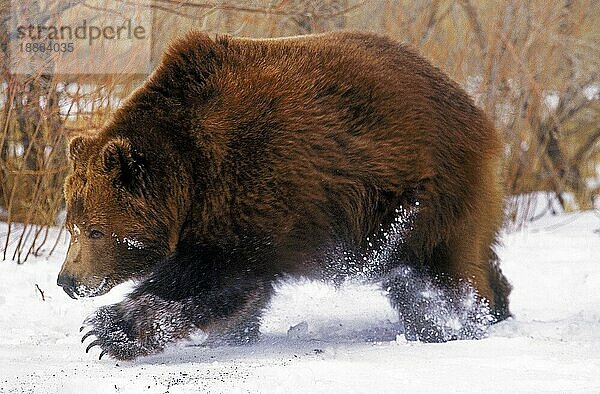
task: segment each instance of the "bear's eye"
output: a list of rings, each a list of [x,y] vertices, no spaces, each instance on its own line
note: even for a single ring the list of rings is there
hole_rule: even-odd
[[[102,232],[96,229],[91,229],[88,236],[91,239],[99,239],[103,237],[104,235]]]

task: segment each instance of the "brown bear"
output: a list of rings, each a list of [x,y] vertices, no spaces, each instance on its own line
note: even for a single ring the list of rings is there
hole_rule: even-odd
[[[213,38],[195,31],[173,43],[147,81],[131,95],[96,137],[74,139],[69,146],[73,170],[65,185],[67,221],[72,240],[57,283],[72,297],[101,295],[120,282],[137,277],[142,282],[123,302],[101,308],[84,322],[91,328],[84,336],[97,338],[87,347],[98,346],[113,358],[128,359],[159,352],[168,344],[199,330],[228,343],[246,343],[257,339],[261,312],[268,304],[276,279],[296,275],[336,280],[354,274],[381,283],[400,314],[406,338],[433,341],[480,337],[489,323],[507,318],[510,287],[500,270],[493,249],[502,217],[503,196],[499,173],[502,144],[495,127],[458,85],[406,46],[381,35],[345,32],[277,39]]]

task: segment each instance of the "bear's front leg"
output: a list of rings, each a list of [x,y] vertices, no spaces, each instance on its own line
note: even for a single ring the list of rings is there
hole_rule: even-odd
[[[91,327],[83,336],[82,342],[89,337],[94,337],[87,347],[86,352],[96,345],[102,349],[100,358],[106,354],[121,361],[162,352],[167,345],[189,337],[193,332],[200,330],[208,334],[213,343],[236,344],[250,343],[258,338],[258,318],[268,300],[270,284],[259,284],[257,280],[255,288],[248,288],[247,284],[240,289],[233,287],[206,290],[208,294],[177,300],[165,300],[154,294],[144,294],[130,298],[120,303],[101,307],[84,321],[84,327]]]
[[[95,337],[86,350],[98,345],[102,350],[100,357],[106,354],[117,359],[126,360],[161,352],[168,344],[187,338],[195,331],[200,330],[212,336],[227,339],[228,344],[234,340],[244,343],[252,342],[258,333],[258,323],[261,312],[268,302],[272,293],[271,276],[249,268],[242,269],[238,266],[228,265],[232,259],[224,254],[209,254],[205,252],[200,256],[195,254],[175,255],[157,267],[151,275],[122,302],[100,308],[84,322],[84,326],[90,326],[90,330],[85,333],[82,341],[89,337]]]

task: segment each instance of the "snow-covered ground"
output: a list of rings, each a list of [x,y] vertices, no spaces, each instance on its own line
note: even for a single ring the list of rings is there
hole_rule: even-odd
[[[127,362],[105,359],[98,361],[98,347],[86,354],[80,340],[79,328],[82,320],[98,306],[118,301],[131,287],[125,283],[104,296],[92,299],[72,300],[54,283],[66,250],[65,240],[53,255],[34,258],[19,266],[11,261],[0,261],[0,392],[100,393],[113,392],[179,393],[184,392],[404,392],[419,391],[462,392],[551,391],[600,392],[600,212],[589,212],[546,216],[528,225],[526,229],[503,236],[503,247],[499,250],[504,271],[514,287],[511,299],[513,318],[491,328],[488,338],[476,341],[457,341],[441,344],[409,343],[392,331],[397,318],[383,294],[374,286],[345,285],[338,291],[323,283],[305,282],[282,283],[262,326],[263,339],[254,346],[209,348],[187,344],[177,346],[160,355]],[[0,223],[0,241],[6,238],[6,225]]]

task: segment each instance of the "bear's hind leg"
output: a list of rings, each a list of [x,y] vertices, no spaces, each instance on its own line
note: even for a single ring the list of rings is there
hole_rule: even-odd
[[[412,265],[399,265],[389,273],[387,277],[382,283],[388,294],[391,303],[399,313],[400,320],[404,328],[404,334],[407,340],[417,340],[425,342],[443,342],[460,339],[478,339],[484,337],[487,329],[493,320],[484,301],[477,297],[472,288],[465,283],[457,283],[453,286],[449,286],[420,267],[416,267]]]
[[[442,279],[446,278],[449,286],[453,286],[458,281],[467,281],[475,290],[478,296],[488,303],[490,311],[496,322],[503,320],[510,316],[508,297],[512,288],[508,281],[501,271],[498,259],[493,249],[494,236],[486,235],[485,229],[474,226],[470,229],[464,226],[462,231],[447,242],[436,246],[432,263],[432,268]]]
[[[494,298],[492,306],[492,312],[497,322],[504,320],[511,316],[509,309],[509,297],[512,287],[500,269],[498,255],[490,248],[490,255],[489,264],[490,264],[488,276],[489,276],[490,285]]]
[[[249,316],[241,316],[240,322],[237,324],[228,324],[227,328],[223,327],[211,331],[207,339],[202,345],[210,347],[221,346],[237,346],[250,345],[257,342],[260,337],[260,321],[262,314],[262,309],[257,309],[254,313]]]
[[[403,265],[395,268],[382,283],[384,289],[388,291],[388,296],[393,307],[398,311],[400,320],[403,326],[405,338],[410,341],[421,340],[429,342],[444,342],[447,340],[444,335],[443,332],[437,324],[432,313],[431,302],[431,282],[416,269],[407,265]]]

